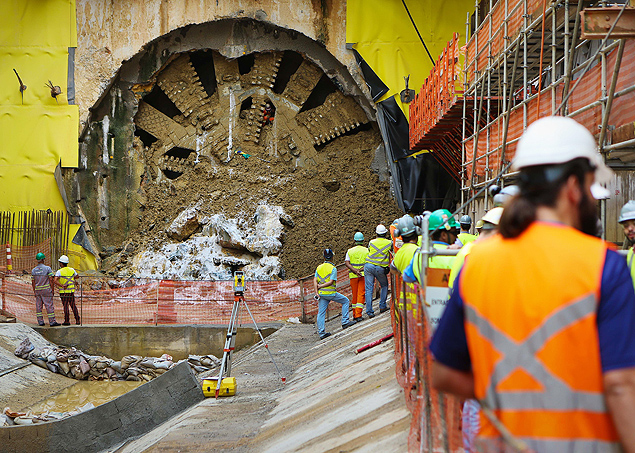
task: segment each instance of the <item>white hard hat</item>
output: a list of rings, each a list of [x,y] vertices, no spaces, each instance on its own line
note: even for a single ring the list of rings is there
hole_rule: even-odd
[[[495,207],[490,210],[483,216],[481,220],[486,224],[489,223],[489,224],[498,225],[504,209],[503,207]]]
[[[607,183],[611,178],[613,173],[605,164],[601,156],[597,151],[597,144],[592,134],[583,126],[571,118],[558,116],[551,116],[537,120],[529,126],[520,139],[513,162],[513,168],[517,170],[527,167],[540,165],[559,164],[565,163],[578,158],[587,158],[595,169],[595,180],[599,183]]]
[[[69,263],[69,259],[66,255],[62,255],[58,260],[60,263],[67,264]]]
[[[386,228],[383,224],[379,224],[376,228],[376,233],[381,235],[387,233],[388,230]]]
[[[622,208],[620,213],[620,217],[618,221],[619,224],[628,220],[635,220],[635,200],[629,200]]]

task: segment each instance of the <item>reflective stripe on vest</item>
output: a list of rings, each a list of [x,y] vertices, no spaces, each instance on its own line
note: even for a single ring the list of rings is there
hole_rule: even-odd
[[[383,238],[377,238],[369,241],[369,253],[366,258],[366,263],[368,263],[384,267],[387,267],[389,264],[389,256],[390,248],[392,244],[390,240]]]
[[[59,269],[59,273],[60,271],[59,283],[63,285],[68,284],[67,288],[60,288],[59,292],[63,294],[66,293],[73,293],[75,290],[75,285],[74,278],[72,278],[76,273],[74,269],[67,266]]]
[[[368,250],[365,246],[357,245],[348,250],[348,254],[349,260],[350,265],[361,272],[364,277],[363,268],[368,254]],[[349,278],[357,278],[357,275],[349,271]]]
[[[489,407],[501,407],[507,410],[521,410],[544,409],[557,411],[578,410],[600,413],[607,411],[602,393],[576,391],[549,371],[542,362],[536,359],[536,355],[554,335],[595,312],[597,304],[594,294],[590,294],[552,314],[543,324],[521,343],[517,343],[491,325],[488,320],[478,314],[474,308],[469,305],[465,307],[467,319],[476,326],[482,336],[496,345],[496,350],[504,356],[497,363],[491,374],[492,378],[485,394],[484,400]],[[527,374],[542,384],[541,398],[536,398],[536,391],[496,392],[496,386],[517,369],[521,369]]]
[[[466,336],[472,365],[475,396],[485,402],[513,436],[525,440],[538,451],[579,451],[604,451],[604,447],[613,448],[618,436],[605,403],[596,315],[606,250],[605,243],[566,226],[535,222],[517,238],[507,240],[497,235],[473,248],[463,267],[457,288],[464,303]],[[481,417],[480,437],[499,440],[500,434],[488,420]]]
[[[319,285],[324,283],[331,278],[332,272],[335,267],[332,263],[323,263],[317,267],[316,271],[317,275],[316,274],[317,281]],[[332,283],[328,286],[318,290],[319,295],[331,295],[336,293],[336,281],[332,281]]]

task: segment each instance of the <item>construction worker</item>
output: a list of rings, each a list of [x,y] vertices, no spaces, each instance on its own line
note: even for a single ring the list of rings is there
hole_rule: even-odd
[[[635,303],[635,293],[625,261],[601,240],[592,236],[596,228],[596,203],[591,194],[592,183],[609,181],[611,173],[597,152],[594,138],[585,128],[569,117],[546,117],[531,124],[518,143],[514,162],[520,193],[507,204],[499,224],[499,234],[475,246],[460,273],[430,347],[435,359],[432,368],[432,383],[438,390],[480,400],[515,439],[537,452],[586,451],[620,451],[635,451]],[[489,418],[482,418],[477,444],[486,449],[504,446],[502,437]]]
[[[54,275],[52,269],[48,266],[44,264],[45,258],[45,254],[40,252],[36,254],[36,259],[38,263],[36,267],[32,269],[32,287],[35,295],[36,305],[36,315],[39,327],[45,325],[42,312],[43,306],[46,308],[48,320],[51,327],[59,326],[60,324],[56,322],[54,311],[53,297],[54,293]]]
[[[409,215],[405,215],[399,219],[398,226],[397,235],[401,236],[403,241],[403,245],[395,255],[390,267],[392,272],[396,275],[401,275],[411,262],[414,255],[418,248],[417,243],[419,230],[414,224],[413,218]],[[406,282],[406,294],[403,293],[403,287],[400,285],[400,295],[399,299],[400,303],[400,308],[402,308],[401,301],[406,299],[406,306],[407,310],[416,310],[416,293],[412,282]]]
[[[388,310],[387,304],[388,280],[387,275],[389,272],[390,256],[392,244],[391,240],[387,238],[388,230],[383,224],[379,224],[376,228],[376,233],[377,237],[369,242],[369,250],[364,267],[366,312],[368,317],[372,318],[375,316],[372,304],[374,285],[376,279],[380,285],[380,299],[379,304],[380,314]]]
[[[55,285],[60,288],[59,290],[60,298],[62,302],[64,311],[64,322],[61,324],[65,326],[70,326],[69,318],[70,320],[69,307],[72,309],[77,326],[80,324],[80,317],[75,302],[74,294],[75,290],[75,277],[78,275],[74,268],[68,266],[69,259],[66,255],[62,255],[59,259],[60,269],[55,274]]]
[[[349,305],[350,301],[347,297],[336,291],[337,269],[333,263],[334,252],[331,248],[326,248],[323,253],[325,262],[317,267],[313,281],[315,294],[314,298],[318,301],[317,328],[321,340],[331,335],[331,334],[325,331],[325,324],[326,312],[329,304],[332,300],[342,305],[342,328],[345,329],[356,324],[349,320]]]
[[[625,236],[624,249],[628,249],[627,260],[627,264],[630,271],[635,285],[635,266],[633,262],[634,260],[634,251],[633,244],[635,244],[635,200],[630,200],[622,207],[619,220],[618,221],[623,228]]]
[[[474,241],[470,242],[463,246],[452,262],[448,285],[451,290],[452,288],[456,277],[463,266],[466,257],[471,251],[473,246],[477,243],[489,237],[497,232],[498,225],[503,211],[503,207],[495,207],[486,213],[481,220],[483,221],[481,229],[481,233]]]
[[[363,245],[364,239],[364,235],[360,232],[355,232],[354,238],[355,246],[347,250],[345,258],[345,266],[350,270],[349,274],[350,284],[352,292],[353,314],[353,319],[356,323],[362,320],[362,315],[365,303],[365,291],[364,268],[366,257],[368,254],[368,249]]]
[[[449,243],[453,243],[456,237],[452,231],[459,225],[449,211],[445,209],[440,209],[433,212],[429,215],[429,230],[431,235],[433,249],[441,250],[450,248]],[[403,277],[406,282],[413,282],[417,281],[422,285],[421,260],[421,255],[420,250],[417,250],[412,259],[410,264],[402,274]],[[428,267],[442,269],[451,269],[455,256],[436,255],[428,258]]]
[[[462,247],[469,243],[474,241],[477,236],[469,232],[471,228],[472,222],[472,218],[468,215],[463,215],[460,219],[459,223],[460,225],[460,231],[454,244],[459,245],[457,246]]]

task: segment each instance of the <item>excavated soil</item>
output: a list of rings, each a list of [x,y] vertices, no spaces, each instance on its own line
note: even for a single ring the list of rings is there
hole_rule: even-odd
[[[317,151],[326,158],[324,162],[307,168],[297,168],[290,162],[277,155],[272,148],[246,150],[254,155],[246,159],[240,155],[234,155],[228,163],[212,162],[209,158],[201,156],[201,162],[175,180],[165,180],[158,184],[150,183],[144,185],[146,202],[140,228],[132,234],[115,262],[105,263],[104,269],[116,274],[124,270],[132,253],[151,248],[155,249],[167,242],[174,242],[165,234],[165,229],[182,210],[195,205],[203,216],[221,213],[228,217],[239,217],[251,222],[257,205],[264,203],[282,206],[293,222],[286,226],[280,256],[284,269],[282,278],[297,278],[310,275],[322,260],[322,249],[328,246],[335,250],[335,262],[343,262],[346,250],[352,246],[352,236],[357,231],[363,232],[367,240],[374,238],[374,228],[379,223],[388,224],[401,215],[389,191],[388,183],[379,181],[378,176],[369,168],[380,140],[379,133],[371,128],[344,135]],[[263,142],[267,141],[267,134],[274,134],[268,125],[263,132]],[[148,175],[150,181],[157,175]]]

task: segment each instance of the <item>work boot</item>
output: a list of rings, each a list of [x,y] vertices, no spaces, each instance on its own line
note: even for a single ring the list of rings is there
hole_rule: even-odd
[[[50,322],[50,327],[56,327],[61,325],[57,322],[55,321],[51,323]]]
[[[320,340],[322,340],[332,335],[331,334],[331,333],[326,332],[320,335]]]
[[[361,322],[363,321],[363,317],[355,317],[357,318],[353,318],[353,321],[357,323]]]
[[[374,318],[375,316],[375,314],[373,313],[368,313],[367,315],[369,319]]]
[[[63,326],[70,326],[70,322],[66,321],[67,322],[63,322],[62,325]]]
[[[381,308],[380,310],[380,314],[390,310],[389,308]]]
[[[357,324],[356,323],[355,321],[349,321],[348,323],[344,324],[342,324],[342,329],[348,329],[346,328],[351,327]]]
[[[38,325],[41,326],[45,326],[45,325],[44,321],[40,320],[39,322],[38,320]]]

